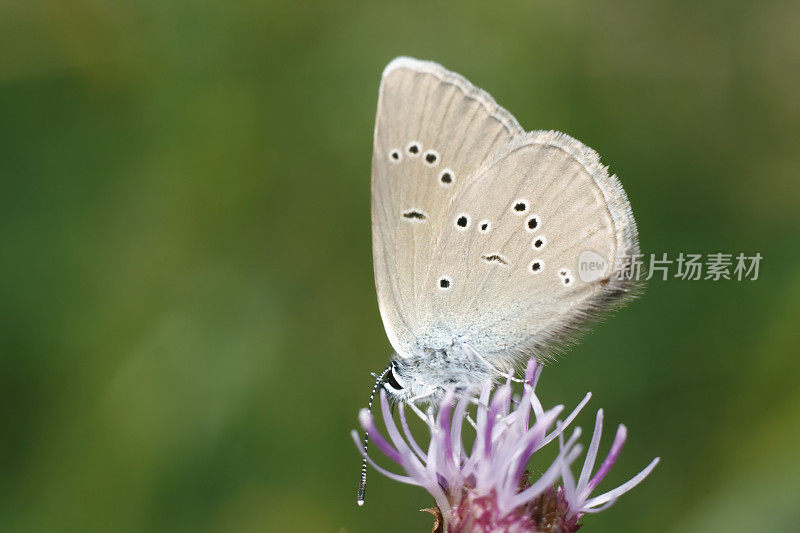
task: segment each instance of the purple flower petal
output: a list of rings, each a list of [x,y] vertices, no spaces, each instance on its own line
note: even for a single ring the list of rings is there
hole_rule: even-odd
[[[405,411],[405,404],[401,404],[399,411],[399,416],[401,423],[401,427],[408,443],[417,455],[422,461],[427,461],[427,457],[411,433],[407,423]]]
[[[595,464],[596,458],[599,448],[600,440],[602,435],[603,417],[603,410],[599,409],[596,416],[596,421],[590,445],[587,451],[586,457],[582,468],[578,483],[578,485],[584,487],[588,482],[590,476]]]
[[[603,480],[615,463],[627,438],[627,431],[624,425],[619,425],[618,429],[610,450],[608,454],[595,475],[589,482],[587,486],[588,493],[590,492]]]
[[[379,448],[388,458],[399,464],[403,465],[403,458],[402,454],[389,444],[385,439],[375,424],[373,416],[366,409],[362,409],[359,413],[359,420],[363,429],[370,434],[373,444]]]
[[[660,461],[660,458],[655,458],[651,463],[635,476],[625,483],[612,490],[592,499],[587,501],[584,507],[587,508],[593,508],[606,502],[614,500],[623,494],[631,490],[648,476]]]

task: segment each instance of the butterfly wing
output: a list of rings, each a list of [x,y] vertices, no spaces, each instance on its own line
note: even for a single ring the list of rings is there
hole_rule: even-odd
[[[380,89],[374,140],[372,171],[372,215],[374,267],[380,312],[390,341],[399,355],[410,354],[419,347],[430,324],[427,312],[421,312],[420,303],[426,299],[426,273],[436,249],[451,204],[483,162],[523,131],[515,119],[488,95],[461,77],[434,63],[400,57],[391,62],[384,71]]]
[[[507,368],[524,355],[546,355],[546,350],[630,292],[632,282],[625,276],[632,255],[638,252],[636,227],[626,195],[615,176],[610,176],[594,151],[564,134],[552,132],[525,133],[513,117],[486,94],[459,76],[431,63],[402,58],[391,63],[385,70],[380,92],[373,159],[373,250],[380,311],[391,342],[400,355],[410,355],[426,349],[442,349],[456,344],[467,345],[501,368]],[[578,263],[587,258],[603,269],[588,272]]]
[[[632,255],[639,253],[637,229],[627,197],[616,177],[609,174],[594,151],[569,136],[556,132],[532,132],[517,137],[485,163],[453,203],[445,221],[439,249],[433,254],[430,272],[435,276],[448,276],[452,280],[448,291],[429,290],[426,310],[451,337],[467,344],[498,366],[509,366],[525,355],[547,355],[547,349],[570,337],[592,318],[625,299],[634,289],[630,273]],[[476,224],[464,230],[458,227],[458,218],[467,216],[471,222],[484,220],[491,224],[486,232]]]

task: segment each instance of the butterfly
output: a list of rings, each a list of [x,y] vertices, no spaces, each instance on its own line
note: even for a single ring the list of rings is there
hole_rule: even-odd
[[[378,375],[369,400],[369,409],[380,385],[393,402],[437,404],[448,390],[474,390],[489,381],[511,376],[516,368],[533,356],[545,361],[572,339],[594,318],[630,298],[637,290],[632,261],[639,254],[638,233],[628,198],[616,176],[610,174],[595,151],[566,134],[553,131],[527,131],[484,90],[433,62],[398,56],[385,67],[380,84],[372,161],[372,236],[374,269],[380,314],[394,352],[389,365]],[[363,462],[358,501],[363,506],[367,464]]]
[[[631,274],[632,258],[639,254],[637,228],[627,196],[616,176],[610,175],[596,152],[566,134],[553,131],[525,131],[511,114],[495,102],[491,96],[462,77],[434,63],[401,56],[390,62],[383,72],[379,93],[372,164],[372,234],[374,269],[380,314],[395,355],[379,379],[392,401],[437,403],[449,388],[471,388],[507,375],[532,356],[545,360],[600,313],[620,303],[635,292],[636,283]]]

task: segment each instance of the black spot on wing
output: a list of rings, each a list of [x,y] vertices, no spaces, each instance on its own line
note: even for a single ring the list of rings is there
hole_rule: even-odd
[[[424,213],[420,211],[415,209],[411,209],[403,212],[402,215],[404,218],[412,220],[424,220],[428,217]]]
[[[508,261],[502,256],[498,254],[488,254],[481,257],[484,261],[489,262],[497,262],[504,265],[508,265]]]

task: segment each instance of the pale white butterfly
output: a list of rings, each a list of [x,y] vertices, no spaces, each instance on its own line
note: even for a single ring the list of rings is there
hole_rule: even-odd
[[[639,253],[636,226],[626,194],[615,176],[609,174],[594,151],[566,134],[552,131],[527,131],[487,93],[460,76],[433,63],[400,56],[384,69],[379,94],[372,165],[372,220],[374,268],[380,312],[389,339],[395,351],[390,365],[378,377],[372,396],[381,384],[394,401],[437,403],[448,388],[467,389],[507,375],[533,355],[543,359],[596,315],[625,299],[635,284],[630,275],[631,257]],[[591,252],[592,265],[602,265],[604,271],[583,275],[579,258]],[[358,500],[363,503],[363,485]]]

